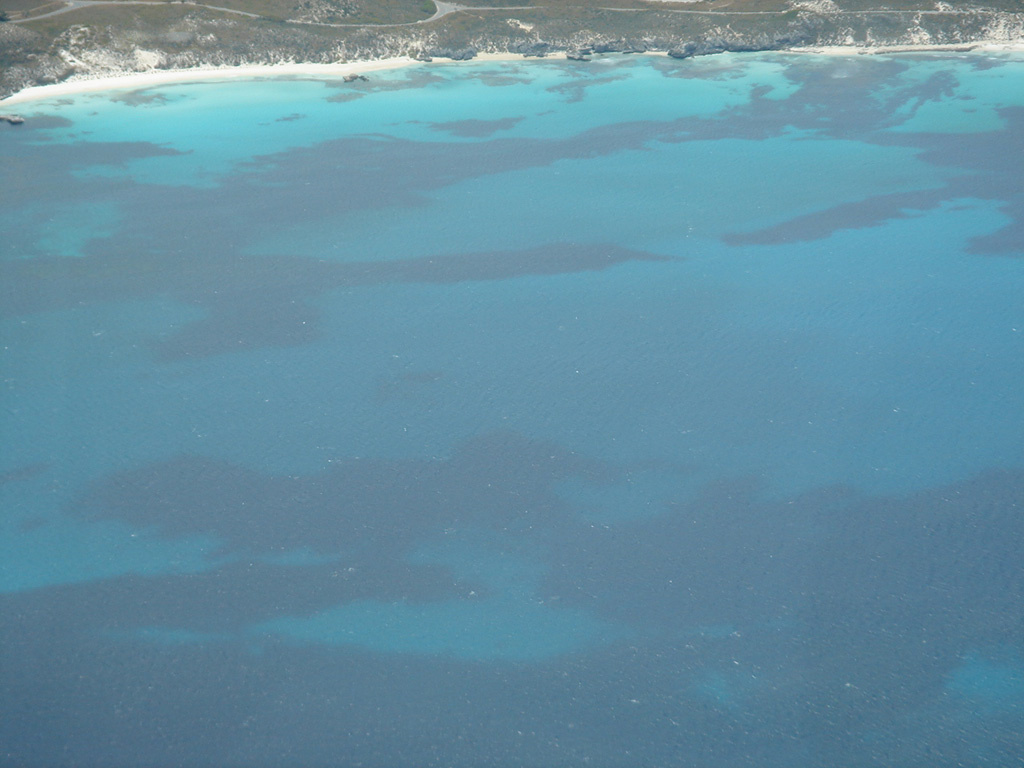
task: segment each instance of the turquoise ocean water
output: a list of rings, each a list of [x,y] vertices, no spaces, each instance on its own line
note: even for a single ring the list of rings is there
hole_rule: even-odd
[[[0,127],[0,763],[7,765],[672,766],[1015,766],[1024,751],[1024,60],[1019,54],[930,54],[895,56],[724,55],[693,60],[619,56],[596,61],[417,65],[349,83],[302,78],[192,83],[61,97],[18,105],[26,124]]]

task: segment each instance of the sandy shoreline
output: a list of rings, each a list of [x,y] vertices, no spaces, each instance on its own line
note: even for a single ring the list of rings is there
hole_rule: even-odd
[[[1024,52],[1024,40],[1017,42],[981,42],[971,43],[883,45],[866,47],[856,46],[835,46],[795,47],[778,53],[793,53],[836,56],[879,55],[906,53],[948,52],[957,53],[1017,53]]]
[[[330,64],[298,63],[269,64],[158,70],[91,77],[87,75],[75,76],[60,83],[29,87],[0,101],[0,109],[28,102],[92,92],[134,90],[166,84],[206,81],[215,82],[229,80],[273,78],[278,77],[335,78],[401,68],[416,65],[428,65],[432,63],[407,57],[396,57],[385,59],[334,63]],[[449,65],[507,61],[565,60],[565,53],[554,53],[540,59],[519,54],[501,54],[479,53],[473,59],[464,61],[436,60]]]
[[[429,63],[406,57],[329,64],[297,63],[234,66],[217,68],[171,69],[98,76],[75,76],[61,83],[29,87],[0,101],[0,110],[30,102],[91,92],[141,89],[164,84],[283,77],[336,78]],[[927,52],[988,52],[997,53],[1024,52],[1024,41],[1013,43],[990,43],[986,42],[943,45],[904,45],[865,47],[859,46],[828,46],[799,48],[763,52],[774,54],[802,54],[848,56]],[[483,62],[565,60],[565,53],[551,54],[545,57],[506,53],[481,53],[470,60],[459,62],[437,60],[446,64],[470,64]],[[651,52],[643,55],[666,56],[665,52]]]
[[[0,108],[27,102],[97,91],[131,90],[166,84],[202,81],[218,81],[240,79],[255,79],[273,77],[341,77],[408,66],[417,62],[411,58],[402,57],[389,59],[331,64],[294,64],[248,65],[215,68],[173,69],[99,76],[100,77],[75,76],[68,80],[57,84],[34,86],[18,92],[0,101]]]

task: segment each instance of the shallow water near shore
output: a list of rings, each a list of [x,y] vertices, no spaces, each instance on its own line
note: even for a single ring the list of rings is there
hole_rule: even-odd
[[[1021,55],[933,53],[895,56],[725,55],[685,61],[654,57],[412,66],[348,82],[307,78],[165,84],[135,91],[85,93],[18,105],[26,124],[0,127],[0,400],[2,764],[806,766],[1008,766],[1024,750],[1024,517],[1024,93]]]

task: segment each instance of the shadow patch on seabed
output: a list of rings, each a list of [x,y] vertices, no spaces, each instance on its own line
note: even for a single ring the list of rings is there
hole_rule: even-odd
[[[1021,713],[998,704],[1019,694],[1019,652],[991,653],[1019,642],[1024,583],[1018,563],[1024,528],[1016,503],[1024,489],[1024,472],[992,472],[963,483],[903,496],[873,497],[836,487],[777,502],[761,501],[755,484],[742,481],[711,486],[698,499],[666,505],[663,515],[598,530],[571,514],[552,489],[570,475],[600,486],[616,468],[507,433],[468,443],[448,462],[349,463],[310,478],[273,478],[192,457],[114,476],[100,484],[85,504],[95,515],[155,526],[165,537],[203,531],[221,539],[228,562],[203,573],[149,578],[132,576],[5,595],[0,623],[11,699],[23,702],[2,726],[10,754],[45,762],[57,743],[101,762],[175,753],[183,762],[226,755],[274,766],[297,757],[315,761],[342,747],[353,761],[384,755],[390,765],[419,765],[427,752],[451,764],[479,764],[496,749],[530,764],[556,764],[559,755],[604,765],[670,761],[682,751],[695,767],[756,753],[764,766],[887,760],[889,765],[995,765],[1016,755]],[[581,608],[634,630],[630,637],[600,647],[526,664],[370,652],[343,645],[327,648],[248,636],[243,629],[273,616],[309,615],[329,606],[372,598],[416,605],[456,599],[480,584],[452,579],[444,566],[408,563],[407,553],[449,527],[484,531],[502,546],[539,559],[548,575],[537,596],[566,610]],[[283,542],[338,560],[281,565],[258,557],[281,547]],[[164,626],[166,643],[131,631]],[[243,723],[262,723],[255,736]],[[972,702],[990,703],[986,716]]]
[[[371,262],[339,262],[300,257],[236,256],[232,254],[194,253],[187,254],[149,253],[78,258],[38,258],[0,263],[0,314],[12,316],[72,308],[89,303],[169,295],[179,302],[205,309],[208,315],[154,346],[160,357],[167,359],[215,355],[263,346],[294,346],[318,339],[319,312],[308,303],[310,299],[335,289],[408,283],[434,285],[603,270],[628,261],[670,261],[667,257],[606,244],[556,244],[517,251],[447,254],[413,259]]]

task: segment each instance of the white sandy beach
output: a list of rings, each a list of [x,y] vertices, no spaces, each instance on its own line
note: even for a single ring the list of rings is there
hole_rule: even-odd
[[[923,53],[934,52],[1013,53],[1024,52],[1024,41],[1010,43],[1006,42],[988,42],[941,44],[916,44],[865,46],[821,46],[795,47],[778,53],[788,53],[841,56],[879,55],[905,53]]]
[[[187,82],[284,77],[335,78],[393,69],[427,63],[408,57],[337,63],[332,64],[290,63],[263,65],[247,65],[217,68],[171,69],[98,76],[77,75],[61,83],[30,87],[0,101],[0,111],[29,102],[91,92],[140,89],[165,84]],[[985,42],[943,45],[855,46],[834,46],[804,47],[768,52],[775,54],[805,54],[847,56],[927,52],[980,52],[1001,53],[1024,52],[1024,41],[1014,42]],[[542,58],[509,53],[480,53],[471,60],[456,62],[436,60],[446,64],[469,64],[485,62],[508,62],[565,60],[565,53],[554,53]],[[666,56],[666,52],[651,52],[643,55]]]
[[[60,83],[30,87],[0,101],[0,109],[28,102],[90,92],[122,90],[134,90],[170,83],[284,77],[335,78],[393,69],[427,63],[408,57],[398,57],[386,59],[335,63],[331,64],[291,63],[264,65],[247,65],[215,68],[171,69],[98,76],[76,75]],[[500,54],[480,53],[473,59],[466,62],[443,61],[448,64],[475,63],[494,61],[522,61],[539,59],[518,54]],[[548,60],[565,59],[565,53],[547,55]]]
[[[264,65],[250,65],[216,68],[172,69],[110,75],[95,77],[76,75],[66,81],[55,84],[30,87],[0,101],[0,108],[32,101],[98,91],[132,90],[170,83],[243,79],[255,79],[271,77],[296,77],[331,78],[397,68],[417,63],[414,59],[404,57],[389,59],[331,64],[301,64],[295,63]]]

